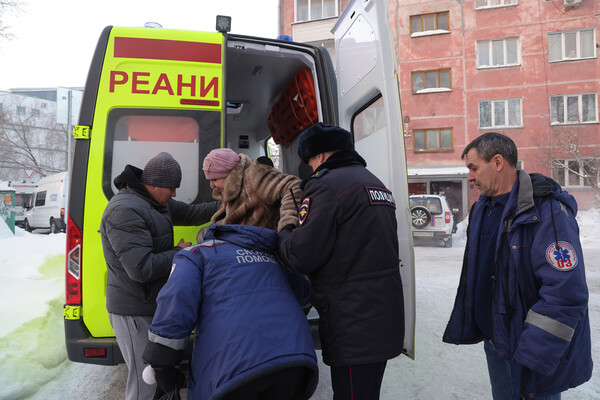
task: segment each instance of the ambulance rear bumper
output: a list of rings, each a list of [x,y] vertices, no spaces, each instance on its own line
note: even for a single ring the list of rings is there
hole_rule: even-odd
[[[97,338],[92,336],[84,325],[82,320],[72,320],[64,319],[66,348],[69,360],[76,362],[101,365],[107,365],[112,366],[124,363],[124,360],[117,343],[115,337],[105,337]],[[103,355],[89,355],[98,353],[98,349],[104,349]]]

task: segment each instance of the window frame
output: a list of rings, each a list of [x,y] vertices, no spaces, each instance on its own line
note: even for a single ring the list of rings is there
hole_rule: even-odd
[[[409,26],[411,37],[416,37],[433,35],[450,33],[450,20],[449,11],[442,11],[438,12],[419,14],[409,16]],[[424,25],[423,18],[434,14],[435,18],[435,29],[431,30],[425,30]],[[438,17],[443,14],[446,14],[448,29],[441,29],[437,26],[439,26]],[[413,31],[413,18],[421,17],[421,31]]]
[[[474,0],[473,4],[474,6],[474,10],[483,10],[499,8],[515,6],[518,6],[519,2],[518,0],[499,0],[502,4],[493,5],[489,5],[490,2],[492,0],[482,0],[487,2],[489,4],[488,5],[484,6],[477,6],[477,0]],[[511,3],[509,4],[505,4],[505,3],[510,1]]]
[[[591,188],[593,184],[587,184],[585,177],[581,176],[581,167],[575,158],[558,158],[552,159],[551,172],[551,177],[563,187],[569,188]],[[600,184],[600,174],[597,169],[600,168],[600,157],[585,157],[582,161],[586,163],[595,161],[596,167],[596,185]],[[578,170],[576,172],[569,165],[570,162],[575,162]],[[573,174],[577,179],[578,183],[574,184],[570,179]],[[557,176],[555,172],[561,170],[562,172],[561,176]],[[593,179],[593,177],[587,179]]]
[[[583,60],[597,58],[598,53],[597,48],[596,27],[592,27],[590,28],[584,28],[572,30],[559,31],[547,32],[548,54],[548,62],[552,63]],[[592,37],[593,41],[591,45],[593,56],[581,57],[582,48],[581,39],[581,31],[592,31]],[[566,52],[565,39],[567,34],[573,33],[574,31],[576,34],[576,57],[567,57]],[[551,54],[550,43],[551,45],[551,35],[560,35],[560,45],[561,57],[558,59],[550,59]]]
[[[510,36],[508,37],[493,39],[482,40],[476,41],[476,55],[477,69],[486,69],[503,68],[520,66],[522,65],[521,50],[521,41],[519,36]],[[504,62],[503,64],[495,65],[493,63],[493,43],[498,41],[502,41],[503,45],[503,56]],[[516,47],[517,59],[516,63],[508,63],[507,60],[508,50],[507,52],[508,41],[512,39],[516,39],[517,43]],[[480,44],[487,43],[488,45],[488,64],[482,65],[479,64],[480,60]]]
[[[304,22],[318,21],[323,19],[336,18],[340,16],[340,0],[333,0],[334,4],[335,12],[334,10],[334,15],[330,16],[323,16],[323,9],[325,0],[305,0],[307,4],[307,18],[301,20],[297,18],[300,14],[298,11],[298,0],[294,0],[294,21],[299,23]],[[312,18],[311,14],[312,12],[312,4],[311,3],[315,2],[321,2],[321,17],[317,18]]]
[[[550,112],[550,125],[566,125],[589,124],[599,123],[598,116],[598,93],[571,93],[573,94],[555,95],[551,95],[549,100]],[[595,120],[582,121],[583,115],[583,96],[587,95],[592,95],[594,99],[594,108],[593,115]],[[553,120],[553,98],[563,98],[563,122],[557,120]],[[568,97],[577,97],[578,119],[574,120],[569,119]]]
[[[121,172],[112,170],[116,142],[127,142],[121,135],[118,126],[119,120],[124,117],[182,117],[196,121],[198,125],[198,140],[188,144],[197,146],[200,154],[206,154],[211,150],[219,147],[222,140],[221,123],[221,112],[209,110],[156,109],[114,108],[109,112],[105,137],[105,147],[102,172],[102,186],[103,192],[109,201],[116,192],[113,188],[113,179]],[[197,179],[193,183],[197,190],[196,197],[188,204],[198,204],[212,200],[212,190],[209,183],[202,174],[198,174]],[[202,167],[203,157],[199,155],[198,164],[194,168],[200,171]],[[172,141],[166,141],[163,143],[187,143],[176,140]],[[166,148],[161,150],[169,152],[177,159],[177,155]],[[185,168],[181,160],[179,160],[183,170]],[[185,175],[182,179],[182,184],[185,184]],[[135,165],[139,168],[143,168],[143,165]]]
[[[453,127],[443,127],[441,128],[435,128],[413,129],[413,151],[418,153],[429,152],[446,152],[454,150],[454,142]],[[429,133],[437,130],[437,135],[438,147],[428,147],[429,142],[428,137]],[[441,147],[442,139],[442,131],[449,131],[450,135],[450,147]],[[421,133],[425,134],[424,135],[424,139],[425,147],[416,147],[416,140],[417,134]]]
[[[505,99],[500,99],[478,100],[478,129],[482,130],[491,129],[518,129],[523,127],[523,98],[507,98]],[[519,103],[519,125],[511,125],[508,123],[510,118],[509,105],[509,101],[518,99]],[[491,103],[490,112],[491,110],[491,126],[482,126],[481,104],[487,102]],[[496,119],[495,108],[498,102],[504,102],[504,117],[505,125],[496,124]]]
[[[432,93],[447,92],[452,91],[452,72],[451,68],[442,68],[438,69],[418,71],[411,71],[411,88],[412,94],[423,94]],[[436,80],[437,86],[430,88],[426,86],[426,74],[436,72]],[[449,87],[440,87],[440,72],[445,72],[446,70],[448,73]],[[423,84],[423,88],[415,91],[414,84],[414,79],[417,74],[422,74]]]

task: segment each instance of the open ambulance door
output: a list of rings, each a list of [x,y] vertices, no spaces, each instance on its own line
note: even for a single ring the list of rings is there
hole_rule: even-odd
[[[405,323],[404,354],[413,359],[415,355],[415,316],[416,312],[415,289],[414,257],[408,196],[407,173],[403,132],[394,47],[388,19],[387,1],[373,0],[351,0],[331,32],[335,35],[335,58],[338,95],[339,125],[353,133],[356,149],[367,162],[367,168],[377,176],[392,192],[396,201],[400,263],[400,268],[403,284],[405,307]]]

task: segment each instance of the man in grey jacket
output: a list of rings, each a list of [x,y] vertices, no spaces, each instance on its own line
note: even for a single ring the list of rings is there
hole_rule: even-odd
[[[143,170],[130,165],[113,181],[119,191],[110,201],[103,214],[100,230],[104,254],[108,269],[106,295],[109,318],[129,372],[126,393],[126,400],[152,399],[156,388],[143,382],[142,373],[145,366],[141,357],[148,341],[148,329],[156,308],[156,297],[169,276],[174,255],[181,249],[192,244],[181,239],[175,247],[173,225],[200,225],[208,222],[218,208],[218,202],[190,205],[173,199],[181,182],[181,169],[179,163],[168,153],[162,152],[147,162]]]

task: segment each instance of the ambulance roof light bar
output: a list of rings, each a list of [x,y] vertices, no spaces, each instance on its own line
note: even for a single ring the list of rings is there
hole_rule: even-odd
[[[231,31],[231,17],[227,16],[217,15],[216,20],[216,29],[217,31],[222,33],[226,33]]]
[[[162,28],[162,25],[160,23],[156,22],[146,22],[144,25],[145,28],[153,28],[158,29]]]

